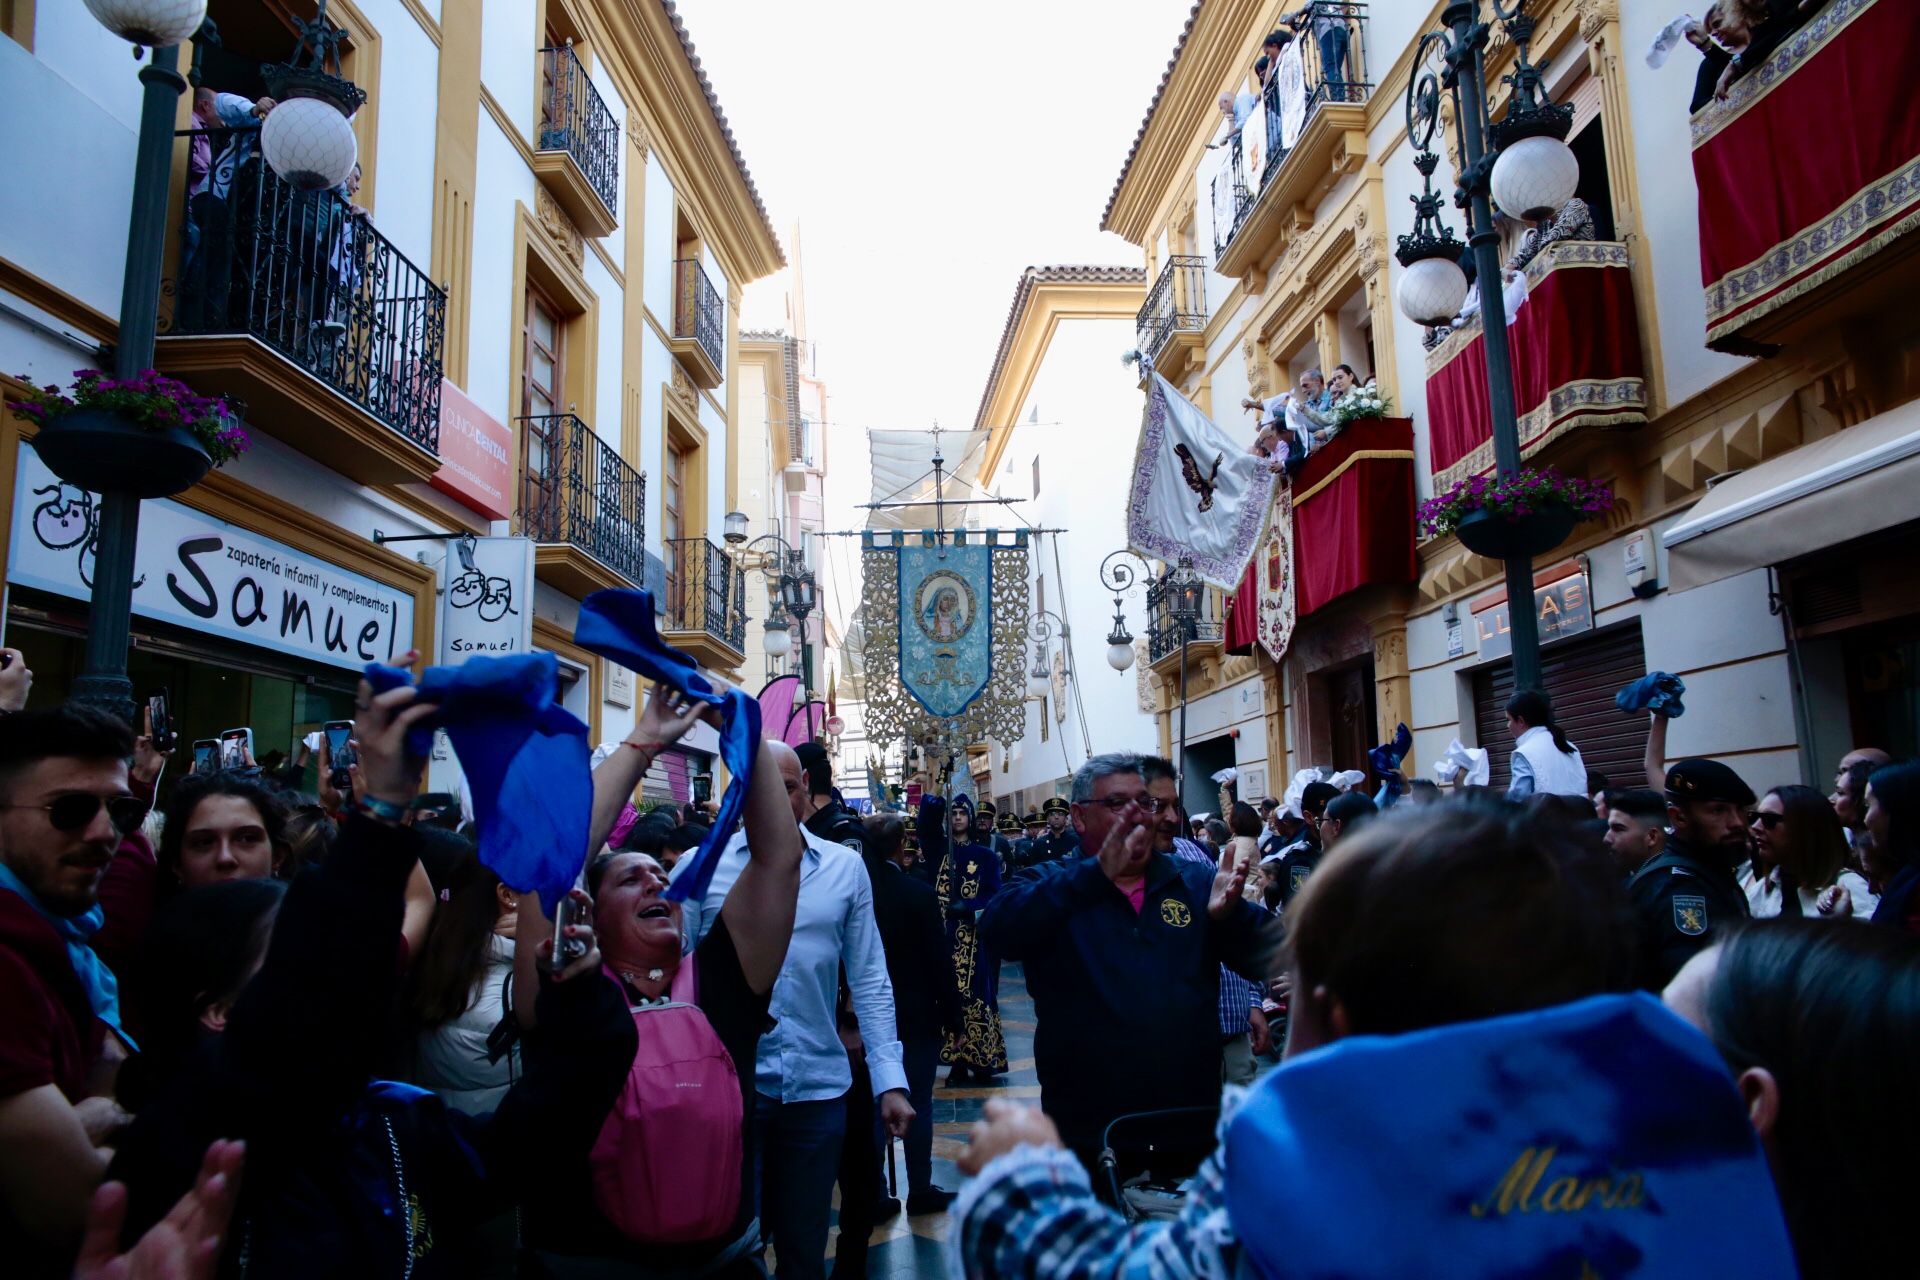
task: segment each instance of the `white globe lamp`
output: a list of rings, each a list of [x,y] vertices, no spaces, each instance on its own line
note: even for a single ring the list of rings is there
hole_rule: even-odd
[[[1535,134],[1502,146],[1491,173],[1491,195],[1506,214],[1537,222],[1552,217],[1574,196],[1579,180],[1579,162],[1570,148],[1561,139],[1545,134]]]
[[[266,117],[260,134],[265,160],[284,181],[298,189],[308,191],[329,189],[344,183],[357,160],[357,139],[347,118],[332,104],[320,99],[302,97],[279,102]]]
[[[115,35],[136,45],[150,48],[178,45],[197,33],[205,18],[208,0],[84,0],[87,9],[98,22]]]
[[[1107,653],[1107,659],[1111,667],[1118,672],[1125,672],[1134,664],[1135,652],[1131,643],[1110,643]]]
[[[791,651],[792,643],[790,634],[784,625],[778,625],[770,619],[764,632],[763,643],[764,650],[769,656],[777,658],[786,656]]]
[[[1469,287],[1464,271],[1453,258],[1429,257],[1414,262],[1401,272],[1395,290],[1397,303],[1408,318],[1421,325],[1436,326],[1447,324],[1458,313],[1466,298]]]

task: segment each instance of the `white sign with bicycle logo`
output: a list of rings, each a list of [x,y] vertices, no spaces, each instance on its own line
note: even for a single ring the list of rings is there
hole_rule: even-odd
[[[525,537],[464,537],[450,540],[442,572],[442,662],[455,665],[474,655],[499,656],[531,652],[534,544]]]

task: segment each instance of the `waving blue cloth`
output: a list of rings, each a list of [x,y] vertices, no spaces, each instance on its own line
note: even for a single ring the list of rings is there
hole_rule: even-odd
[[[656,634],[653,594],[644,590],[602,590],[582,601],[574,642],[658,684],[666,685],[691,699],[721,707],[720,754],[732,778],[719,803],[717,815],[699,849],[682,856],[694,866],[674,878],[663,897],[676,901],[703,899],[719,856],[742,816],[760,740],[761,724],[759,703],[740,690],[717,691],[688,656],[664,643]]]
[[[1387,743],[1371,748],[1368,753],[1369,762],[1375,774],[1384,775],[1397,772],[1401,763],[1412,748],[1411,732],[1405,723],[1399,723],[1392,739]]]
[[[1621,711],[1630,714],[1650,711],[1668,718],[1677,718],[1685,713],[1681,698],[1686,686],[1678,676],[1662,671],[1655,671],[1648,674],[1619,690],[1616,696],[1616,705]]]
[[[456,667],[429,667],[418,682],[420,700],[434,703],[439,709],[409,732],[408,751],[424,756],[431,751],[433,731],[446,730],[470,786],[479,838],[479,858],[509,886],[520,891],[538,891],[550,915],[577,879],[588,853],[592,790],[587,726],[558,704],[557,660],[549,653],[497,657],[475,656]],[[409,673],[393,667],[370,663],[365,673],[376,694],[409,683]]]
[[[1797,1272],[1772,1180],[1742,1100],[1710,1043],[1649,995],[1599,996],[1555,1008],[1398,1035],[1352,1037],[1290,1060],[1257,1084],[1230,1125],[1225,1139],[1228,1212],[1259,1276],[1584,1276],[1690,1279],[1706,1275],[1787,1280]]]
[[[52,927],[67,949],[76,978],[85,992],[92,1012],[112,1029],[129,1047],[138,1048],[122,1027],[116,976],[93,950],[88,942],[105,924],[104,910],[97,904],[80,915],[68,917],[57,916],[45,908],[38,898],[5,863],[0,863],[0,891],[12,891]]]

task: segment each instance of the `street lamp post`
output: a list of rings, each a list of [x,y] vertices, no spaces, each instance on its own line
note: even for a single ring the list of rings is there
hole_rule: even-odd
[[[1114,596],[1114,626],[1108,637],[1108,662],[1117,672],[1125,672],[1134,663],[1133,638],[1126,625],[1122,600],[1138,581],[1147,587],[1150,594],[1157,588],[1164,588],[1168,610],[1180,631],[1180,701],[1178,743],[1175,764],[1181,788],[1184,784],[1187,698],[1187,645],[1196,635],[1201,600],[1205,587],[1188,557],[1182,557],[1172,569],[1155,578],[1148,563],[1135,552],[1122,548],[1107,555],[1100,566],[1100,580]],[[1143,569],[1136,570],[1129,560],[1138,561]]]
[[[809,696],[812,691],[811,643],[806,629],[807,619],[817,604],[817,580],[801,552],[775,532],[748,539],[749,519],[743,512],[728,512],[723,522],[723,537],[744,572],[750,557],[768,579],[770,610],[766,631],[773,633],[776,618],[791,619],[799,624],[803,689]],[[777,648],[770,642],[766,651],[775,656],[785,655],[792,645],[790,639]],[[763,543],[770,544],[767,550],[756,553],[753,549]],[[783,633],[786,625],[783,620],[779,628]]]
[[[1574,195],[1579,165],[1564,140],[1571,126],[1572,106],[1551,103],[1527,52],[1536,21],[1525,13],[1526,0],[1493,0],[1494,11],[1516,45],[1512,101],[1500,122],[1491,121],[1484,62],[1490,26],[1480,18],[1479,0],[1452,0],[1442,13],[1443,30],[1427,32],[1418,44],[1406,100],[1408,134],[1425,187],[1413,200],[1417,216],[1412,234],[1400,236],[1396,256],[1405,269],[1398,291],[1401,309],[1419,324],[1446,324],[1464,303],[1468,286],[1459,264],[1462,245],[1439,220],[1440,199],[1431,186],[1437,158],[1430,145],[1438,120],[1441,89],[1451,94],[1462,163],[1454,202],[1465,210],[1479,289],[1493,450],[1498,474],[1507,478],[1520,470],[1521,456],[1505,304],[1492,203],[1496,198],[1508,214],[1535,219],[1550,217]],[[1531,555],[1519,550],[1504,560],[1515,688],[1539,688],[1540,662]],[[1438,55],[1438,71],[1426,62],[1430,51]]]
[[[179,42],[191,35],[198,42],[212,35],[204,6],[94,2],[87,6],[110,32],[136,43],[153,45],[147,65],[139,72],[143,93],[114,367],[116,379],[134,379],[152,365],[157,332],[177,98],[188,86],[178,68]],[[279,124],[262,130],[263,160],[285,179],[305,189],[324,189],[344,181],[354,162],[356,148],[349,118],[366,94],[339,75],[338,43],[344,33],[325,20],[326,0],[319,0],[314,19],[297,23],[299,41],[287,65],[264,71],[287,105],[268,115]],[[99,528],[82,672],[71,686],[71,700],[104,710],[137,725],[137,711],[127,670],[140,498],[124,491],[101,493]]]

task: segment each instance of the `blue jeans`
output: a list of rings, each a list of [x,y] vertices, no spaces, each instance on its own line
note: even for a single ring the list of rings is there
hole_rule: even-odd
[[[906,1176],[909,1199],[931,1189],[931,1147],[933,1135],[933,1097],[941,1040],[937,1037],[903,1038],[903,1064],[908,1079],[909,1097],[915,1116],[904,1139]],[[881,1162],[881,1186],[886,1187],[886,1156],[889,1140],[876,1111],[875,1127]]]
[[[1346,77],[1350,35],[1348,28],[1343,21],[1318,34],[1317,41],[1321,56],[1323,80],[1328,90],[1327,100],[1335,102],[1347,101]]]
[[[785,1103],[765,1095],[756,1095],[756,1181],[763,1232],[774,1246],[779,1280],[821,1280],[825,1273],[825,1250],[830,1229],[832,1193],[840,1164],[846,1121],[845,1096],[817,1101]]]

